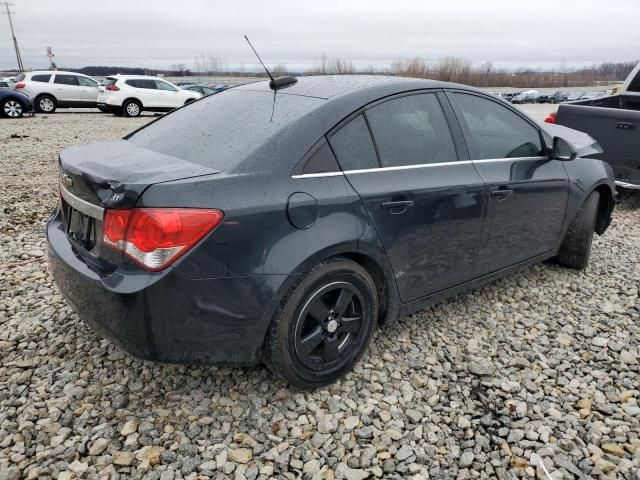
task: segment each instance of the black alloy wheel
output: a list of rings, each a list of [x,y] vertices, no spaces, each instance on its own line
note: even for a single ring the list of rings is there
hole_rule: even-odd
[[[300,362],[308,368],[321,371],[338,366],[348,357],[343,354],[356,343],[358,334],[361,328],[364,302],[362,296],[352,284],[345,282],[333,282],[320,288],[311,296],[302,310],[296,323],[295,350]]]
[[[263,359],[272,371],[286,380],[293,386],[304,389],[315,388],[334,382],[351,369],[366,350],[378,317],[378,298],[375,284],[366,270],[359,264],[345,258],[335,257],[317,265],[292,288],[275,314],[265,342]]]

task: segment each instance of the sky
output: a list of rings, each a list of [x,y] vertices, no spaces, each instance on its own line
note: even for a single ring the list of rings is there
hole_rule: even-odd
[[[52,46],[59,67],[77,68],[89,65],[132,66],[162,69],[181,62],[194,69],[194,56],[201,54],[219,56],[229,68],[257,69],[256,60],[242,37],[247,34],[267,65],[285,63],[290,70],[302,70],[318,63],[322,54],[349,59],[359,68],[371,66],[382,68],[401,58],[422,57],[431,62],[446,56],[463,57],[477,64],[491,61],[495,67],[513,69],[528,67],[544,69],[570,68],[604,62],[640,60],[640,0],[439,0],[324,0],[320,1],[290,0],[153,0],[12,0],[15,27],[24,65],[30,68],[47,67],[46,46]],[[0,15],[0,69],[16,68],[16,61],[6,15]]]

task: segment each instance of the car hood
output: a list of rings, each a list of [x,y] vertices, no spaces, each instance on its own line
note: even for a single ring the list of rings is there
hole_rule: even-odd
[[[603,150],[599,143],[592,137],[586,133],[563,126],[559,125],[540,122],[541,127],[552,137],[558,136],[566,140],[574,146],[579,157],[584,157],[593,155],[603,153]]]

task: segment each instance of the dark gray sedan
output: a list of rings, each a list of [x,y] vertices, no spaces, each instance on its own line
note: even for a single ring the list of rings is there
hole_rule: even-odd
[[[608,228],[614,204],[614,184],[610,166],[598,160],[577,158],[575,147],[564,138],[550,136],[540,125],[502,100],[469,87],[432,81],[372,76],[306,77],[248,84],[196,101],[157,120],[118,141],[67,148],[60,156],[60,203],[47,225],[50,266],[60,290],[83,319],[134,355],[160,361],[247,365],[263,362],[294,386],[312,388],[332,382],[350,370],[365,350],[375,326],[534,263],[553,258],[568,268],[586,268],[594,232],[601,234]]]

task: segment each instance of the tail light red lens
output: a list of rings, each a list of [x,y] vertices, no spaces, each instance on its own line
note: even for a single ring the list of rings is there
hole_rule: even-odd
[[[106,210],[103,225],[103,244],[122,252],[132,260],[147,270],[152,271],[162,270],[177,260],[206,235],[219,225],[224,217],[223,211],[215,209],[157,208],[141,208],[139,209],[122,209]]]
[[[121,89],[115,85],[116,84],[106,85],[105,89],[109,91],[118,91]]]
[[[18,82],[20,83],[16,83],[15,88],[16,89],[21,89],[25,87],[27,85],[23,82]]]
[[[546,123],[554,124],[556,123],[557,115],[556,113],[552,113],[543,121]]]

